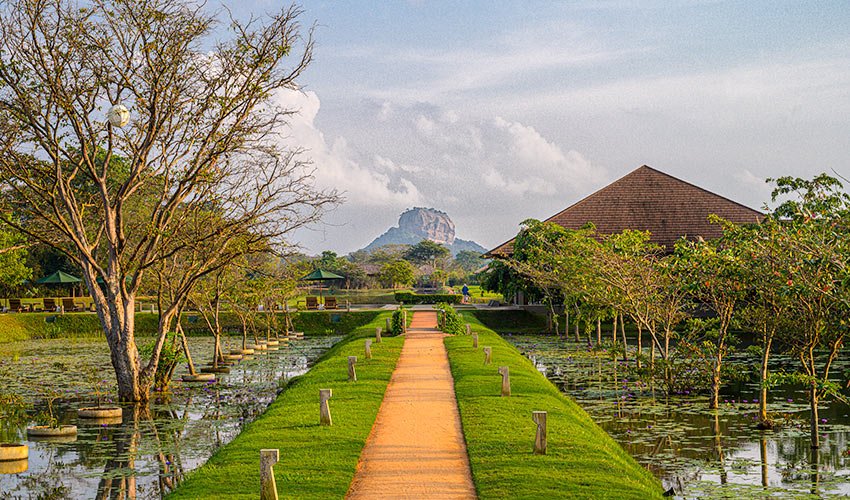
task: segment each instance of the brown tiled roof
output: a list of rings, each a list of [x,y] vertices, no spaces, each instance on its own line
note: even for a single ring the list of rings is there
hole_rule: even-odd
[[[736,223],[757,223],[764,215],[760,212],[644,165],[623,177],[565,209],[547,220],[570,229],[577,229],[589,222],[593,222],[600,234],[614,234],[626,229],[650,231],[652,241],[671,250],[676,240],[683,236],[690,238],[702,237],[706,239],[720,236],[721,228],[708,222],[708,216],[714,214]],[[506,256],[512,254],[514,238],[490,251],[484,256],[493,257]]]

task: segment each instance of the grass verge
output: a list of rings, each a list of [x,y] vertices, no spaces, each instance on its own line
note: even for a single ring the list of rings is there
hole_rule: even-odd
[[[76,338],[103,337],[103,331],[98,316],[93,313],[9,313],[0,315],[0,343],[33,339]],[[356,328],[373,321],[380,311],[374,310],[348,312],[340,311],[320,311],[298,312],[292,315],[294,326],[297,331],[303,331],[310,335],[337,335],[352,331]],[[140,312],[135,315],[136,335],[140,337],[156,335],[158,323],[158,314],[146,312]],[[197,312],[188,312],[183,315],[181,321],[184,329],[188,335],[210,335],[209,330]],[[241,323],[236,315],[230,312],[222,312],[221,319],[225,332],[241,331]],[[256,323],[261,336],[265,335],[266,316],[260,314]],[[283,313],[277,313],[277,325],[283,325]]]
[[[474,481],[480,498],[590,498],[643,499],[660,497],[663,491],[660,482],[639,464],[592,420],[574,401],[560,393],[519,351],[481,323],[470,313],[464,313],[464,318],[479,336],[479,347],[491,346],[493,350],[493,364],[485,366],[483,351],[473,349],[471,337],[463,335],[445,338]],[[535,457],[532,452],[536,427],[531,418],[533,411],[548,411],[548,455]],[[501,378],[497,371],[499,366],[510,366],[512,397],[500,397]]]
[[[217,451],[205,465],[195,471],[167,499],[255,499],[260,495],[259,450],[265,448],[280,449],[280,461],[274,468],[280,498],[343,498],[354,475],[359,456],[374,422],[389,380],[398,359],[403,341],[403,337],[384,337],[383,343],[372,345],[373,360],[364,359],[364,339],[372,336],[376,326],[384,326],[384,313],[358,329],[326,353],[308,373],[292,380],[264,414],[250,424],[231,442]],[[333,389],[330,405],[333,421],[332,427],[319,426],[319,389]],[[347,382],[347,356],[357,356],[357,382]]]

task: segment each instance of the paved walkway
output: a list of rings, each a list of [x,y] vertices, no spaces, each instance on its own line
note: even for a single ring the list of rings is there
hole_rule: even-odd
[[[459,417],[452,378],[443,341],[444,334],[436,330],[436,312],[415,311],[398,363],[389,384],[375,423],[359,461],[356,473],[347,497],[353,499],[418,498],[465,499],[476,499]]]

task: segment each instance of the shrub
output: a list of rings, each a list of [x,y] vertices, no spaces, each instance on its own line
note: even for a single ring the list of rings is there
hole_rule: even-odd
[[[401,291],[395,293],[395,300],[398,302],[402,302],[405,304],[436,304],[443,303],[456,304],[460,303],[462,299],[462,295],[458,294],[415,294],[411,292]]]
[[[443,313],[443,332],[453,335],[457,335],[465,333],[464,323],[452,305],[445,303],[440,303],[435,307]]]
[[[393,335],[401,335],[404,331],[404,316],[402,310],[405,310],[401,307],[393,313],[391,321],[391,329],[390,333]]]

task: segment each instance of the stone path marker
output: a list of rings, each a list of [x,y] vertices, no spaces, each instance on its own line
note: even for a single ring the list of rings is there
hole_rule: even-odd
[[[501,396],[506,397],[511,395],[511,391],[509,375],[509,366],[501,366],[498,370],[502,377]]]
[[[535,436],[534,451],[534,455],[542,455],[547,453],[547,411],[534,411],[532,417],[533,421],[537,424],[536,437]]]
[[[403,348],[374,425],[363,451],[347,497],[354,499],[403,498],[443,498],[476,499],[454,391],[454,386],[443,341],[445,334],[436,330],[437,313],[428,311],[415,311]]]
[[[332,426],[332,421],[331,414],[328,401],[332,396],[332,389],[320,389],[320,425],[327,426]]]
[[[469,335],[471,334],[471,325],[467,323],[465,326],[466,330],[466,334]]]
[[[382,341],[382,328],[380,327],[376,327],[375,338],[375,343],[381,343]]]
[[[387,332],[391,332],[391,319],[392,318],[388,317],[386,319],[386,330]]]
[[[371,347],[372,343],[372,339],[366,339],[365,342],[365,355],[366,359],[372,359]]]
[[[274,476],[273,467],[279,460],[279,449],[260,449],[260,469],[261,489],[260,500],[278,500],[278,495]]]
[[[357,356],[348,356],[348,381],[357,381],[355,367],[357,360]]]
[[[492,348],[490,347],[484,347],[483,349],[485,356],[484,360],[484,364],[487,365],[491,364],[492,358]]]
[[[478,349],[478,334],[476,333],[477,334],[472,334],[473,343],[473,347],[476,349]]]

